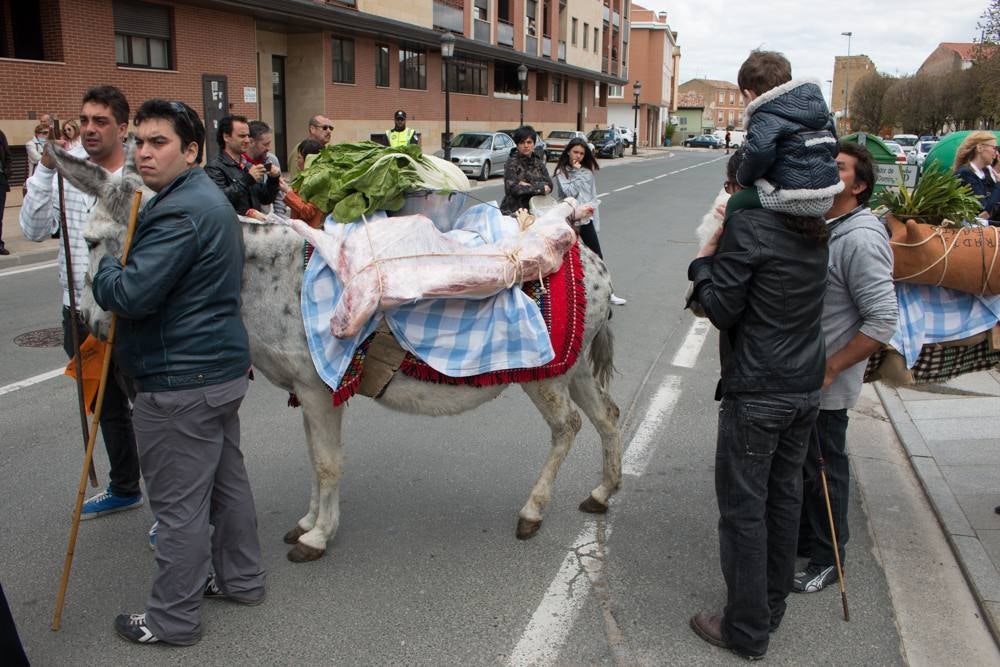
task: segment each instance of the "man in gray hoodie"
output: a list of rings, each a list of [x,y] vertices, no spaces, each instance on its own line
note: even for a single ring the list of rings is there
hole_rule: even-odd
[[[836,160],[844,189],[835,196],[833,205],[826,217],[829,231],[829,267],[822,322],[828,356],[819,412],[804,469],[805,483],[799,542],[800,555],[808,555],[810,560],[805,570],[795,574],[793,590],[800,593],[818,592],[836,579],[835,561],[826,508],[818,476],[817,434],[826,466],[830,498],[841,564],[844,560],[849,531],[847,519],[850,469],[846,448],[848,410],[854,406],[860,393],[868,358],[893,336],[897,324],[898,310],[892,279],[892,254],[886,229],[867,207],[875,181],[875,169],[871,155],[865,147],[852,142],[841,142]]]

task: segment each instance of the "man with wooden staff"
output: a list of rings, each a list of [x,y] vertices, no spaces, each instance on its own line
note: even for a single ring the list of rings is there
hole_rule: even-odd
[[[189,645],[201,639],[201,599],[212,596],[254,606],[264,600],[265,588],[253,498],[240,449],[239,407],[248,386],[249,342],[240,314],[243,247],[241,227],[231,204],[199,165],[206,131],[196,113],[183,103],[155,99],[144,102],[136,114],[136,164],[145,185],[157,193],[139,215],[125,266],[114,256],[104,256],[92,281],[95,301],[120,319],[115,353],[136,391],[133,417],[148,498],[160,525],[156,549],[157,571],[144,613],[118,615],[114,623],[118,635],[131,642]]]
[[[829,268],[821,322],[826,345],[827,359],[819,412],[815,426],[826,467],[830,506],[838,545],[832,544],[826,502],[818,479],[819,453],[814,445],[809,447],[804,468],[805,480],[798,554],[810,558],[807,567],[794,575],[793,591],[800,593],[815,593],[837,580],[835,547],[842,565],[849,536],[848,520],[850,466],[846,446],[849,409],[853,408],[860,393],[868,358],[889,341],[895,332],[898,310],[892,278],[893,258],[886,229],[867,206],[875,183],[876,172],[870,152],[858,143],[843,141],[836,159],[844,189],[834,197],[834,204],[826,216],[830,239]]]
[[[142,506],[143,498],[140,487],[140,471],[128,400],[115,381],[110,381],[106,389],[100,424],[110,465],[110,482],[105,491],[90,498],[83,506],[80,518],[84,520]],[[130,108],[125,96],[116,87],[104,85],[90,88],[84,93],[80,118],[82,149],[90,160],[116,176],[120,175],[125,159],[123,142],[128,130]],[[96,204],[96,198],[83,193],[68,182],[64,182],[64,208],[71,256],[67,257],[63,245],[59,251],[60,282],[63,288],[62,322],[64,335],[64,349],[69,357],[75,356],[72,327],[76,327],[80,342],[87,336],[86,327],[70,307],[70,283],[75,293],[73,302],[78,304],[88,263],[88,249],[83,236],[84,229]],[[37,168],[28,182],[28,191],[21,208],[19,222],[25,237],[33,241],[43,241],[50,238],[54,222],[58,225],[60,217],[57,177],[54,159],[45,151]]]

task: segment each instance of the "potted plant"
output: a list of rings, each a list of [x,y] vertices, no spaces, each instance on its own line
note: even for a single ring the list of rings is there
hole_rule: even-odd
[[[669,122],[664,128],[663,139],[663,146],[670,146],[672,143],[672,139],[677,129],[677,126]]]

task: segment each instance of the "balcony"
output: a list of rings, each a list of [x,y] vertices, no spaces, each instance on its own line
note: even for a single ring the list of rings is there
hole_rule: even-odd
[[[542,42],[542,56],[545,57],[551,58],[552,52],[551,48],[552,44],[550,37],[543,37]]]
[[[441,2],[435,1],[433,5],[433,23],[434,27],[441,28],[459,33],[464,33],[464,10],[460,8],[452,7]]]
[[[513,47],[514,43],[514,28],[512,24],[501,19],[497,24],[497,44],[502,45]]]
[[[473,20],[473,38],[478,41],[482,41],[487,43],[491,43],[491,27],[489,22],[478,19]]]
[[[603,8],[603,21],[608,24],[610,17],[610,10],[609,8],[606,4]]]
[[[566,62],[567,46],[565,41],[560,40],[558,43],[558,62]]]
[[[620,14],[616,11],[611,14],[611,21],[612,25],[616,28],[620,26]]]

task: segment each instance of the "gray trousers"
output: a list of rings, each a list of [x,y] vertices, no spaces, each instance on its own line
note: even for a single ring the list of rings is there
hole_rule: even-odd
[[[265,577],[262,569],[253,498],[239,445],[240,433],[238,410],[248,386],[248,378],[243,377],[217,385],[169,392],[138,392],[134,405],[133,422],[150,507],[159,522],[156,553],[157,572],[146,608],[147,623],[159,640],[176,644],[194,644],[201,636],[200,610],[206,581],[213,566],[218,586],[228,597],[249,602],[261,600],[265,593]]]

